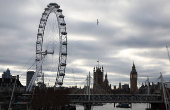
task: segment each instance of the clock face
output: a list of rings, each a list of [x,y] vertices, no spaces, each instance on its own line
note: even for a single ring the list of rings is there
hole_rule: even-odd
[[[134,78],[138,77],[136,76],[138,75],[134,75]]]

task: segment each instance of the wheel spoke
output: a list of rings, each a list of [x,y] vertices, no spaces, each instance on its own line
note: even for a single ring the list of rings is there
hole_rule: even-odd
[[[66,64],[67,54],[67,39],[66,24],[64,19],[64,15],[63,15],[59,5],[55,3],[50,3],[42,14],[42,15],[38,29],[37,39],[36,44],[36,74],[38,74],[34,76],[34,80],[31,82],[29,87],[31,87],[31,88],[26,89],[30,91],[32,88],[32,85],[36,82],[40,84],[41,82],[44,86],[44,77],[46,73],[50,76],[50,72],[56,74],[56,80],[54,85],[56,86],[57,85],[61,86],[63,84],[63,80],[65,75]],[[50,19],[53,18],[55,19]]]

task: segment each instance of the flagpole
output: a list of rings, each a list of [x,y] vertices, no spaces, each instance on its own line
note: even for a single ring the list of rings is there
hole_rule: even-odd
[[[99,67],[99,60],[97,61],[98,63],[98,69]]]

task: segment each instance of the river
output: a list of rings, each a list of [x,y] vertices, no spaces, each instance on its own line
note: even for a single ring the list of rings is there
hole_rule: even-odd
[[[96,106],[92,107],[92,110],[145,110],[147,108],[147,104],[145,103],[133,103],[132,106],[132,108],[118,108],[114,107],[114,104],[108,104],[101,106]],[[84,110],[84,107],[82,106],[76,106],[76,110]]]

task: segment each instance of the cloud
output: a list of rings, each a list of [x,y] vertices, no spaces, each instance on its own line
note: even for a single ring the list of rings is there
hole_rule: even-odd
[[[168,78],[169,72],[168,74],[169,69],[168,58],[165,46],[169,46],[170,39],[169,34],[169,1],[145,1],[137,1],[131,0],[127,1],[107,0],[80,1],[76,0],[71,1],[67,0],[63,0],[61,1],[57,1],[63,11],[62,13],[65,17],[68,43],[68,50],[66,74],[64,81],[64,84],[70,86],[85,80],[86,77],[89,72],[93,75],[93,68],[98,65],[97,60],[100,60],[99,65],[104,67],[104,71],[108,73],[109,82],[113,85],[118,85],[119,82],[125,83],[129,83],[129,76],[133,62],[134,61],[137,68],[138,76],[138,82],[140,83],[145,81],[147,75],[153,80],[159,77],[159,73],[161,72]],[[0,4],[4,4],[0,8],[0,12],[1,16],[0,21],[0,66],[1,64],[0,70],[2,74],[7,68],[10,68],[12,74],[16,75],[22,69],[22,73],[27,71],[35,61],[35,55],[37,35],[39,22],[45,7],[51,2],[57,2],[53,0],[48,1],[44,0],[17,1],[9,1],[1,0]],[[54,75],[47,74],[47,79],[51,79],[50,83],[52,86],[55,80]],[[25,86],[25,74],[23,74],[22,82]],[[75,82],[73,76],[72,69],[74,70]],[[97,25],[97,18],[99,21],[99,25]],[[56,62],[56,69],[59,62]],[[27,62],[27,64],[23,70],[23,67]],[[31,70],[35,68],[36,67],[32,67]]]

